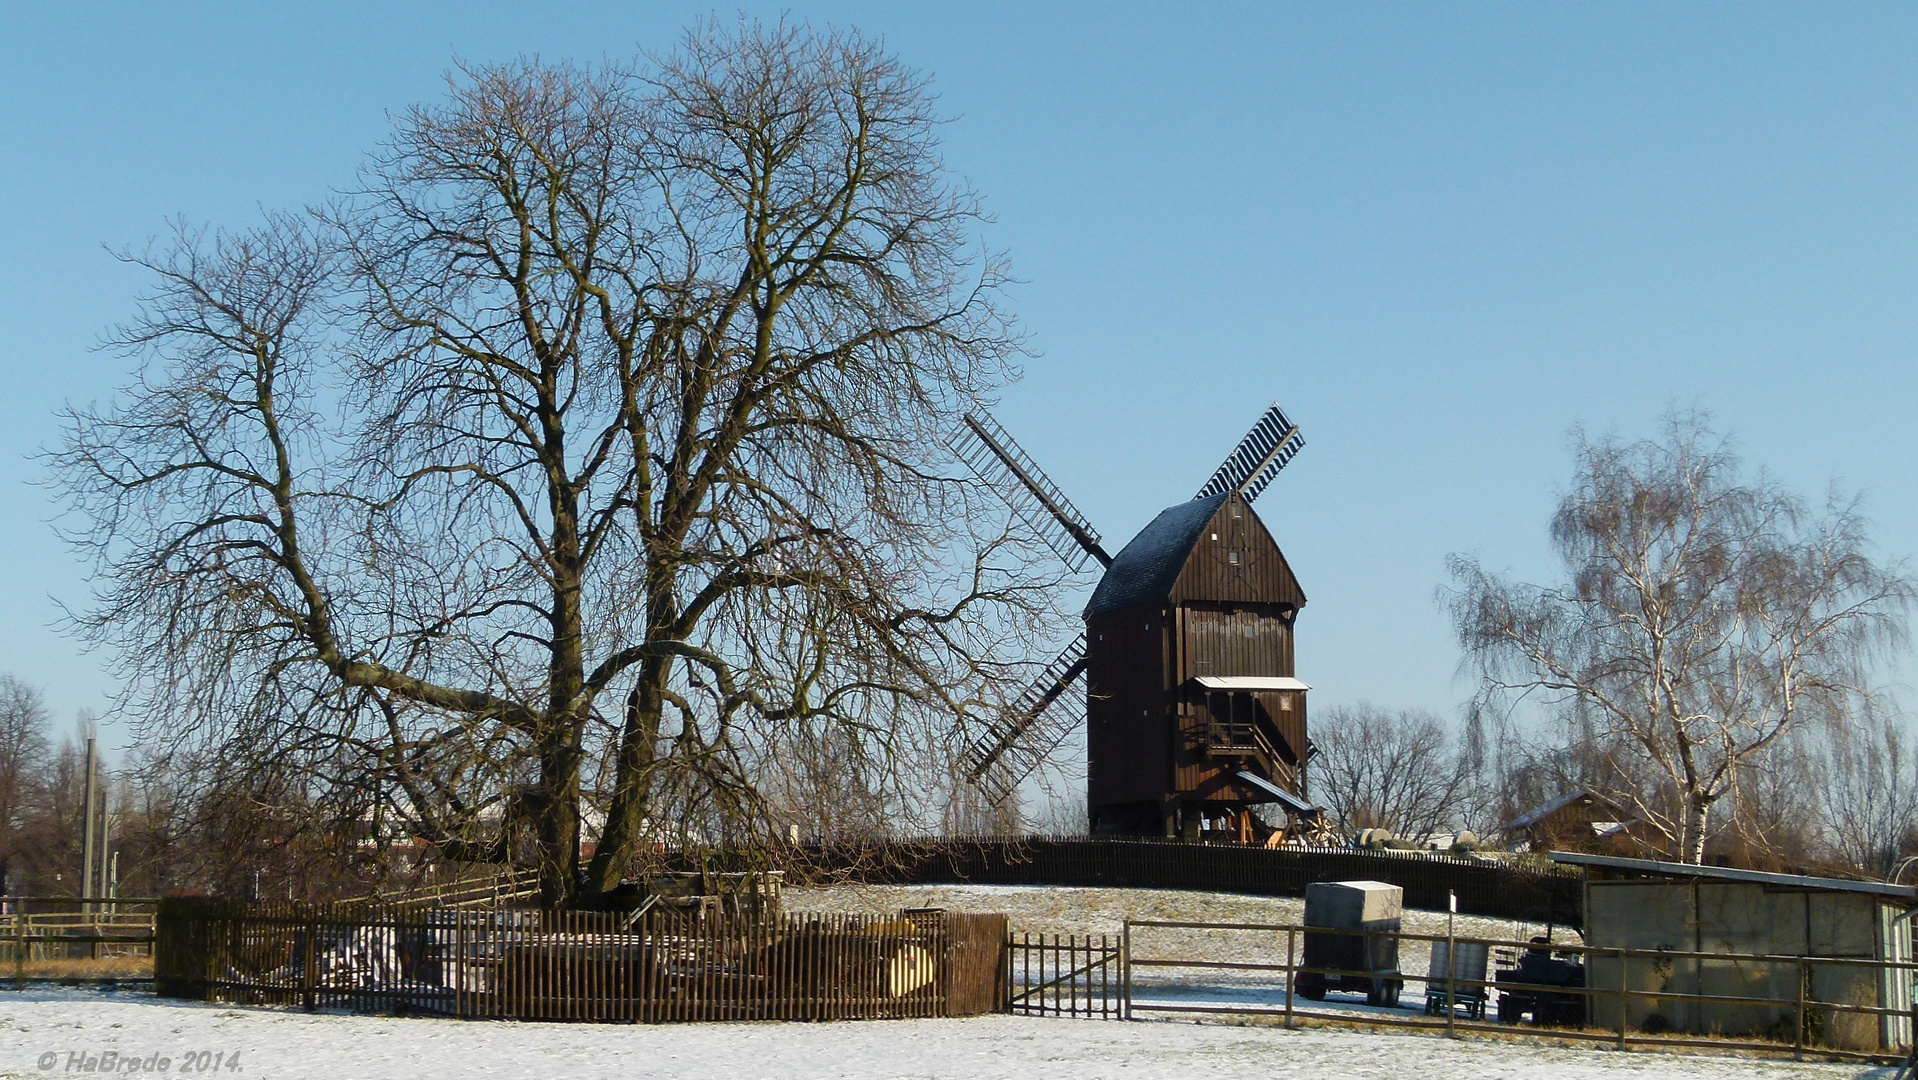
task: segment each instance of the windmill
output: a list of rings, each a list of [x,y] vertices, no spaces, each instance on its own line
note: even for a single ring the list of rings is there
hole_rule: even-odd
[[[1049,663],[1021,695],[992,717],[964,759],[967,775],[992,800],[1005,800],[1081,723],[1087,727],[1088,806],[1096,832],[1193,836],[1215,829],[1235,830],[1244,841],[1263,829],[1250,812],[1254,805],[1279,803],[1294,820],[1318,814],[1306,796],[1305,685],[1293,676],[1292,624],[1306,597],[1251,504],[1304,445],[1300,431],[1274,402],[1191,500],[1166,509],[1114,556],[1090,523],[1007,432],[988,414],[969,415],[955,449],[970,469],[1004,496],[1013,510],[1075,572],[1096,561],[1104,572],[1084,613],[1086,632]]]

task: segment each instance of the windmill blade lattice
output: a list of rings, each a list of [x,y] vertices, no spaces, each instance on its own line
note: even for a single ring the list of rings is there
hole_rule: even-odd
[[[1247,501],[1254,500],[1305,444],[1298,428],[1289,421],[1275,401],[1194,498],[1199,499],[1235,492],[1242,494]]]
[[[986,733],[965,752],[964,765],[968,777],[994,803],[1006,800],[1084,720],[1084,695],[1070,693],[1086,673],[1085,639],[1083,635],[1050,663],[1019,697],[988,724]]]
[[[1098,532],[991,415],[980,413],[964,417],[965,429],[954,442],[953,449],[974,473],[1000,493],[1012,508],[1075,573],[1083,570],[1089,557],[1108,567],[1112,560],[1102,547]]]

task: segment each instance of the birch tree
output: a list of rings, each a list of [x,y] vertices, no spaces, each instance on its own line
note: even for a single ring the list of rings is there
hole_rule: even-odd
[[[1902,639],[1914,585],[1902,566],[1874,561],[1857,503],[1834,496],[1816,513],[1764,475],[1747,476],[1736,454],[1699,412],[1669,414],[1659,439],[1630,442],[1575,433],[1575,475],[1552,517],[1550,535],[1564,575],[1556,585],[1523,584],[1486,570],[1474,557],[1453,556],[1450,612],[1461,644],[1480,675],[1486,699],[1530,698],[1576,721],[1580,753],[1603,758],[1604,791],[1667,839],[1673,858],[1701,863],[1717,809],[1735,797],[1745,769],[1799,727],[1845,725],[1870,695],[1872,663]]]

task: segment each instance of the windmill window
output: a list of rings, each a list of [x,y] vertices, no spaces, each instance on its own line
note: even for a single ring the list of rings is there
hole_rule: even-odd
[[[1241,506],[1235,503],[1231,509],[1231,517],[1234,519],[1240,519],[1243,515],[1243,510]]]
[[[1219,538],[1219,534],[1215,532],[1210,535],[1210,539],[1216,542]]]
[[[1240,553],[1236,550],[1228,552],[1228,562],[1233,565],[1238,565],[1240,562]]]

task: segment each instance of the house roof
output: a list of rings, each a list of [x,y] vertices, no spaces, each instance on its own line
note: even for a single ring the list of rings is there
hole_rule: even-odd
[[[1776,873],[1712,866],[1555,851],[1547,856],[1555,863],[1624,872],[1647,877],[1682,877],[1731,881],[1794,889],[1872,894],[1918,904],[1918,888],[1885,883]]]
[[[1177,504],[1164,510],[1119,552],[1097,586],[1084,614],[1089,616],[1160,602],[1172,592],[1181,572],[1206,527],[1229,497],[1229,493]]]
[[[1579,788],[1539,806],[1500,826],[1500,831],[1522,830],[1532,827],[1551,814],[1586,798],[1592,799],[1617,813],[1617,809],[1610,801],[1586,788]]]

